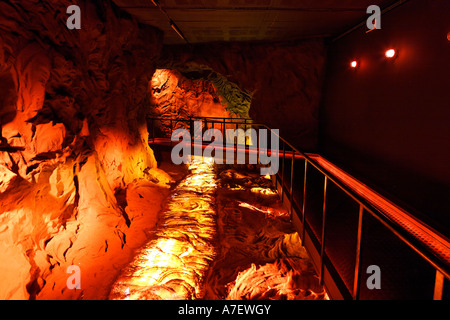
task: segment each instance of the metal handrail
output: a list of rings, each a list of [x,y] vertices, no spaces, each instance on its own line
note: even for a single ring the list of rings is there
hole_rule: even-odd
[[[395,235],[423,258],[436,269],[435,288],[435,296],[436,290],[441,291],[436,295],[442,299],[443,282],[442,276],[450,280],[450,268],[449,264],[443,261],[430,252],[423,244],[413,237],[381,210],[375,207],[371,203],[344,184],[326,169],[305,153],[297,149],[290,143],[275,132],[268,126],[263,124],[262,126],[277,135],[281,141],[286,144],[296,153],[300,154],[305,160],[305,174],[304,178],[306,182],[306,163],[310,164],[317,170],[325,176],[324,187],[323,214],[323,229],[325,225],[325,214],[326,192],[327,180],[331,181],[339,188],[360,205],[359,214],[357,242],[357,262],[355,268],[355,276],[354,289],[352,295],[354,299],[358,297],[360,281],[359,276],[359,266],[363,213],[365,209],[368,212],[385,226]],[[323,269],[324,239],[324,230],[322,230],[321,263],[321,272]],[[303,200],[302,221],[302,233],[304,236],[305,224],[305,211],[304,206],[305,200]],[[290,199],[291,206],[290,210],[292,216],[292,181],[291,183],[290,193],[291,201]],[[305,188],[302,195],[305,196]],[[293,170],[293,164],[290,169]],[[291,180],[293,173],[291,171]],[[420,224],[424,225],[421,221]],[[321,274],[318,276],[321,278]]]
[[[194,119],[205,120],[205,119],[209,121],[206,122],[218,122],[220,121],[215,121],[212,119],[217,119],[223,122],[223,120],[230,120],[230,122],[239,121],[239,123],[244,122],[242,123],[254,124],[254,123],[253,119],[247,118],[241,118],[213,117],[207,117],[195,116],[191,116],[187,119],[183,119],[166,117],[149,116],[147,119],[152,120],[175,121],[182,122],[186,122],[190,121]]]
[[[148,116],[147,119],[147,125],[149,119],[152,123],[152,142],[155,143],[154,121],[170,121],[170,130],[172,135],[173,129],[173,123],[180,122],[185,122],[191,125],[195,121],[201,120],[206,125],[209,123],[213,124],[218,124],[222,125],[222,129],[224,132],[225,126],[231,124],[235,125],[237,130],[239,125],[244,125],[244,127],[251,126],[249,125],[256,126],[260,126],[264,125],[253,122],[253,120],[249,118],[236,118],[214,117],[209,117],[191,116],[187,119],[180,119],[168,117],[164,117]],[[192,127],[190,127],[190,132],[192,132]],[[247,146],[246,141],[243,145]]]
[[[193,116],[188,117],[191,119],[215,119],[236,121],[242,121],[253,122],[253,119],[249,118],[245,118],[223,117],[211,117]]]
[[[369,213],[386,227],[386,228],[417,253],[436,270],[435,287],[435,298],[442,298],[443,284],[443,277],[450,279],[450,267],[448,263],[440,259],[409,233],[381,209],[376,207],[368,200],[343,183],[332,173],[306,153],[301,151],[265,124],[255,123],[251,119],[213,117],[189,117],[189,119],[158,118],[150,117],[152,121],[157,120],[170,121],[172,126],[173,122],[191,122],[195,119],[204,120],[208,123],[216,123],[254,126],[261,127],[268,130],[279,138],[283,143],[283,162],[286,157],[286,145],[292,150],[291,174],[290,175],[291,181],[289,190],[284,190],[284,163],[282,168],[281,179],[282,184],[281,188],[282,192],[281,196],[282,200],[285,191],[290,201],[290,212],[292,220],[293,208],[293,184],[294,162],[297,154],[301,156],[305,162],[305,169],[303,193],[303,207],[300,211],[302,212],[302,242],[304,238],[306,226],[310,227],[305,219],[306,181],[308,164],[312,166],[325,177],[324,184],[323,210],[322,229],[322,238],[320,252],[320,258],[321,264],[319,268],[319,278],[322,283],[322,276],[324,264],[325,238],[324,239],[325,229],[327,180],[332,182],[359,205],[358,225],[356,258],[354,276],[354,287],[351,295],[354,299],[358,299],[359,295],[360,279],[359,275],[360,271],[360,257],[362,230],[362,224],[365,210]],[[418,220],[417,222],[426,229],[431,229]]]

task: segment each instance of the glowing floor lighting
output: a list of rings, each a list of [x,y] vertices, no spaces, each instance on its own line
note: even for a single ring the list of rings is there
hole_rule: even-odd
[[[267,195],[276,195],[277,193],[276,191],[270,188],[254,187],[252,189],[251,187],[251,192],[256,193]]]
[[[215,251],[212,243],[216,230],[214,203],[214,192],[216,188],[215,175],[213,171],[213,162],[206,158],[202,160],[196,159],[189,165],[190,173],[178,186],[174,191],[162,216],[162,224],[156,232],[155,239],[150,241],[138,253],[132,262],[123,272],[114,284],[109,298],[119,300],[126,299],[167,300],[196,299],[201,298],[203,293],[202,281],[210,261],[215,257]]]
[[[161,215],[160,221],[153,236],[146,245],[137,252],[133,260],[121,273],[113,285],[108,299],[117,300],[183,300],[208,299],[208,294],[219,292],[215,297],[222,299],[329,299],[321,285],[319,285],[315,275],[311,273],[300,238],[283,233],[284,223],[289,218],[287,210],[269,206],[276,203],[274,196],[278,193],[267,186],[263,179],[255,178],[230,169],[216,175],[213,159],[195,158],[189,166],[190,173],[183,179],[173,191]],[[238,200],[234,195],[233,191],[246,196],[251,203]],[[248,257],[257,263],[245,270],[248,265],[245,261]],[[270,200],[267,206],[259,204],[260,199]],[[235,269],[243,267],[242,271],[234,278]],[[217,283],[223,281],[218,290]],[[243,250],[250,250],[242,256]],[[228,204],[225,208],[223,200]]]
[[[254,263],[247,269],[239,273],[235,281],[230,285],[231,289],[226,300],[241,300],[244,298],[248,300],[270,300],[283,298],[289,300],[329,300],[329,296],[318,281],[310,281],[314,277],[309,270],[296,271],[292,268],[300,269],[305,268],[300,259],[282,259],[272,263],[268,263],[258,267]]]

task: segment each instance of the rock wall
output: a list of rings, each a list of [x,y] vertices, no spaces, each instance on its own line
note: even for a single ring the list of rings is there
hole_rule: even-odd
[[[251,106],[248,114],[254,121],[264,123],[275,129],[280,129],[280,133],[297,147],[307,151],[317,151],[318,135],[318,113],[321,97],[326,55],[326,49],[323,39],[314,39],[295,42],[262,44],[240,43],[225,44],[220,43],[197,45],[190,48],[174,46],[165,48],[158,65],[178,70],[184,73],[192,74],[196,72],[198,78],[205,78],[205,71],[213,70],[235,84],[242,90],[241,94],[233,92],[236,97],[235,101],[243,101],[249,92],[251,96]]]
[[[154,28],[140,26],[125,14],[117,11],[110,1],[68,0],[54,1],[13,0],[0,2],[0,120],[2,132],[0,162],[0,299],[95,298],[106,296],[108,288],[98,287],[108,277],[114,277],[114,272],[136,245],[145,238],[143,225],[154,223],[160,199],[164,193],[160,186],[147,182],[149,177],[163,185],[171,180],[156,168],[156,161],[147,143],[146,115],[149,110],[148,84],[154,71],[154,65],[162,47],[162,34]],[[68,30],[66,8],[74,3],[81,7],[81,30]],[[67,286],[67,268],[70,264],[80,266],[82,278],[81,290],[70,290]],[[155,212],[139,211],[139,204],[144,204]],[[131,197],[136,197],[133,209],[125,203]]]
[[[184,74],[180,100],[186,107],[194,100],[188,95],[198,91],[192,79],[210,80],[231,111],[246,116],[251,97],[250,117],[278,129],[300,148],[313,149],[316,144],[317,111],[320,89],[324,50],[322,41],[281,44],[216,44],[187,48],[168,47],[162,53],[162,33],[156,29],[139,25],[126,14],[117,10],[111,1],[77,0],[7,0],[0,2],[0,299],[100,299],[108,297],[109,288],[104,285],[112,282],[119,269],[128,262],[134,250],[148,238],[147,232],[155,225],[158,211],[172,179],[158,168],[155,158],[147,143],[146,115],[152,111],[149,84],[156,67],[170,66]],[[199,112],[205,116],[226,112],[205,89],[210,88],[205,81],[200,91],[205,101],[193,103],[188,109],[178,108],[177,114],[184,110]],[[82,13],[80,30],[68,30],[66,7],[79,4]],[[79,266],[81,273],[81,289],[73,290],[67,284],[69,266]]]
[[[218,94],[217,90],[211,82],[203,80],[191,80],[185,77],[175,70],[157,69],[154,74],[150,84],[152,93],[151,108],[155,116],[171,118],[182,118],[186,119],[190,116],[207,117],[229,117],[230,113],[225,108],[226,104]]]

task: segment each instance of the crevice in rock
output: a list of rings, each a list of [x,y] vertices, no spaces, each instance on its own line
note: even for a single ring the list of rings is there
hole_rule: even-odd
[[[118,189],[117,191],[116,189],[115,195],[117,202],[117,203],[121,210],[122,215],[125,220],[127,227],[130,227],[131,223],[131,222],[128,215],[126,211],[126,207],[128,206],[127,199],[127,190],[125,189]]]
[[[30,280],[26,285],[26,289],[29,294],[29,298],[30,300],[34,300],[36,299],[36,295],[40,292],[41,288],[39,284],[40,274],[40,269],[37,265],[34,259],[35,255],[35,253],[34,249],[30,249],[27,251],[27,255],[30,265],[31,265],[30,274]]]

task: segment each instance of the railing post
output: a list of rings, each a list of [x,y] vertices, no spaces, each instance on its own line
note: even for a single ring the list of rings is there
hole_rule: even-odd
[[[245,133],[244,135],[244,150],[246,150],[247,146],[247,137]],[[246,132],[247,128],[247,121],[248,120],[244,119],[244,132]]]
[[[305,235],[305,231],[306,217],[305,219],[306,213],[306,209],[305,211],[306,205],[306,196],[307,176],[307,172],[308,162],[306,158],[305,159],[304,177],[303,190],[303,194],[302,213],[302,233],[301,237],[302,245],[304,242]]]
[[[319,282],[322,286],[323,282],[324,260],[325,242],[325,230],[326,210],[326,205],[327,185],[327,180],[329,179],[325,175],[324,184],[323,207],[322,218],[322,235],[321,244],[320,261]]]
[[[171,139],[173,132],[173,122],[171,118],[170,120],[170,144],[172,147],[172,139]]]
[[[194,127],[194,122],[192,118],[193,117],[189,117],[189,122],[191,137],[191,156],[194,155],[194,141],[195,139],[194,134],[195,136]]]
[[[236,151],[237,153],[237,149],[239,144],[239,133],[238,131],[239,127],[238,123],[235,124],[236,136],[235,134],[236,140]]]
[[[260,145],[260,127],[258,126],[258,143],[257,150],[258,148],[257,157],[257,164],[260,165],[260,153],[261,151],[259,147]]]
[[[295,155],[295,151],[293,150],[291,166],[291,176],[290,193],[290,219],[292,222],[293,212],[293,184],[294,178],[293,180],[294,167]]]
[[[361,259],[361,251],[362,237],[363,215],[364,209],[362,205],[360,203],[359,211],[358,226],[357,235],[356,254],[354,274],[353,291],[352,296],[354,300],[359,300],[360,284]]]
[[[227,139],[226,135],[226,131],[225,118],[223,118],[222,127],[222,135],[224,138],[224,143],[226,143],[226,137]]]
[[[281,196],[282,204],[284,201],[284,178],[285,160],[285,152],[286,144],[283,140],[283,156],[282,165],[281,182]]]
[[[444,279],[444,275],[438,270],[436,270],[436,273],[434,291],[433,300],[442,300],[443,293]]]

